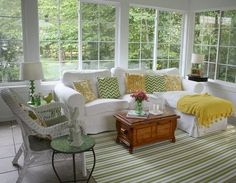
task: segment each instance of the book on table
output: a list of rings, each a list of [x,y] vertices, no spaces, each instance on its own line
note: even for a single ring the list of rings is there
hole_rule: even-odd
[[[136,110],[129,110],[126,116],[128,118],[148,118],[149,113],[144,111],[143,110],[141,114],[138,114],[134,111]]]

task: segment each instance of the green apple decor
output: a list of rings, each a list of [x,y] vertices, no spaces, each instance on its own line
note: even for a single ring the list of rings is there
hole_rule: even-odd
[[[48,94],[48,95],[43,97],[43,100],[47,102],[45,103],[49,103],[53,100],[53,96],[51,92]]]

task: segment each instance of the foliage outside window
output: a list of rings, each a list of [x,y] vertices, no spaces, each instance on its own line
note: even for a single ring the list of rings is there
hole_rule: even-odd
[[[195,53],[200,53],[205,55],[204,64],[203,68],[205,73],[208,77],[212,79],[216,79],[224,81],[236,83],[236,22],[236,10],[220,11],[212,11],[196,13],[195,18],[195,28],[194,49],[193,49]]]
[[[156,11],[155,9],[143,8],[131,7],[129,11],[129,55],[128,68],[131,69],[139,68],[139,69],[143,68],[148,69],[152,69],[153,65],[153,55],[154,45],[155,17]]]
[[[22,29],[21,6],[21,1],[15,0],[10,1],[8,0],[0,0],[0,82],[5,83],[3,82],[14,81],[19,81],[19,68],[20,64],[23,60],[23,50]]]
[[[81,16],[81,20],[80,24],[82,27],[82,65],[82,69],[109,69],[114,67],[115,59],[115,44],[116,38],[115,34],[116,26],[116,7],[112,5],[106,4],[97,4],[81,2],[80,7]]]
[[[64,70],[73,69],[78,69],[78,1],[76,0],[65,1],[61,0],[39,0],[38,3],[39,20],[40,34],[39,33],[40,41],[40,57],[43,67],[44,76],[45,80],[58,80],[61,74]]]
[[[179,68],[180,58],[181,39],[182,21],[182,14],[175,12],[161,11],[159,12],[158,33],[158,37],[157,58],[157,69],[161,69],[175,67]]]
[[[131,69],[137,68],[141,69],[151,69],[154,67],[154,69],[162,69],[172,67],[179,67],[180,57],[181,38],[182,18],[182,14],[176,12],[166,11],[159,11],[156,9],[133,7],[131,7],[129,11],[129,62],[128,67]],[[158,65],[153,66],[154,61],[156,59]],[[153,57],[157,54],[157,58]],[[157,29],[157,32],[154,31]],[[153,53],[156,52],[156,54]]]

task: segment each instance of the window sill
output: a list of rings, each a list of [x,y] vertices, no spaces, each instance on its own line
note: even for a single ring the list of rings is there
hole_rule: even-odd
[[[22,88],[29,87],[28,82],[26,81],[22,81],[20,82],[12,82],[0,83],[0,89],[7,88],[5,87],[14,88]],[[52,86],[57,84],[61,82],[59,81],[44,81],[40,83],[40,86],[44,87],[45,85],[45,87],[48,86]]]

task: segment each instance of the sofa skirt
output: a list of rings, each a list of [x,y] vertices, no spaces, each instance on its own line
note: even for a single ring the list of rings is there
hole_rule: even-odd
[[[217,132],[228,129],[227,128],[227,118],[224,118],[218,119],[211,124],[210,127],[203,127],[198,125],[198,122],[196,116],[185,114],[176,110],[175,111],[180,117],[178,120],[177,124],[177,128],[178,128],[188,133],[190,135],[188,136],[196,137],[200,137],[207,134],[214,132]]]

